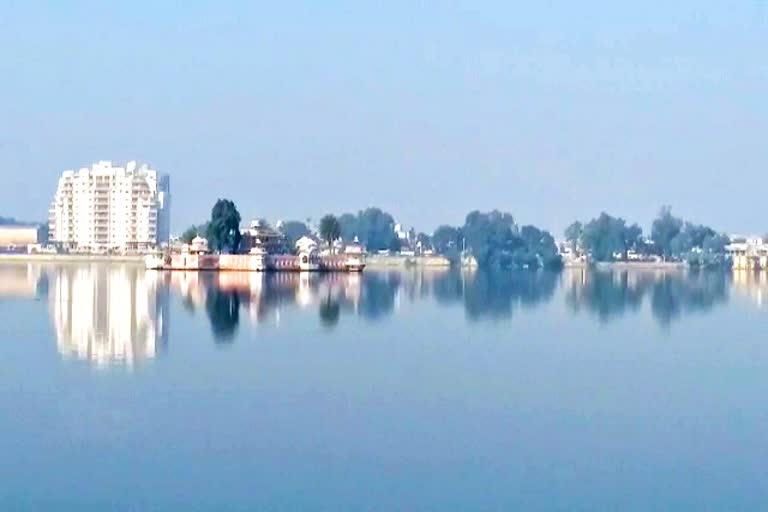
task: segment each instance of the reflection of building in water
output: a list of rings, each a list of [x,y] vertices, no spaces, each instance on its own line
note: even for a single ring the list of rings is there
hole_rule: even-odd
[[[768,299],[768,272],[763,271],[745,270],[733,270],[733,286],[734,290],[748,297],[757,305],[762,307]]]
[[[0,265],[0,298],[32,298],[40,296],[44,291],[45,277],[39,265],[24,263],[11,263]]]
[[[360,274],[338,273],[310,273],[288,272],[271,273],[255,272],[214,272],[210,273],[188,272],[173,272],[170,276],[170,281],[174,289],[180,293],[184,307],[190,311],[203,310],[208,316],[217,341],[231,341],[241,320],[240,312],[254,324],[280,324],[283,311],[294,308],[321,310],[331,304],[333,308],[358,312],[362,293]]]
[[[92,266],[61,267],[52,277],[50,301],[57,338],[57,344],[61,354],[88,360],[100,365],[116,362],[130,365],[139,360],[153,357],[167,345],[167,320],[168,290],[157,280],[162,278],[162,274],[145,272],[142,268],[123,266],[91,265]]]
[[[360,294],[359,275],[342,273],[331,273],[327,274],[288,272],[269,274],[261,273],[219,272],[216,287],[223,292],[234,292],[240,295],[251,319],[255,323],[260,323],[269,318],[279,321],[281,309],[296,306],[303,309],[317,307],[320,303],[330,300],[347,303],[356,309]]]

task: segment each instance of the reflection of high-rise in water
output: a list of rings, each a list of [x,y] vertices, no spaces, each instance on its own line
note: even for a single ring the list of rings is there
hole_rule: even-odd
[[[88,265],[56,268],[51,277],[50,304],[59,352],[63,355],[88,360],[97,365],[121,363],[129,366],[142,359],[152,358],[167,345],[168,331],[167,317],[168,303],[168,291],[159,281],[163,274],[145,272],[142,268],[119,265]]]

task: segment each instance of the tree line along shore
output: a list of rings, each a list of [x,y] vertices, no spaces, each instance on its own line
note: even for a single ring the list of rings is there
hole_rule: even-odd
[[[652,222],[650,236],[645,236],[641,227],[604,212],[586,222],[575,221],[565,230],[563,240],[558,243],[550,232],[535,226],[518,224],[511,213],[495,210],[484,212],[475,210],[466,215],[464,223],[460,226],[442,225],[430,234],[410,229],[403,234],[393,216],[379,208],[367,208],[356,213],[325,214],[314,227],[311,219],[280,222],[278,228],[284,242],[282,251],[293,252],[296,241],[303,237],[315,238],[332,251],[335,246],[358,241],[383,265],[414,262],[421,258],[436,258],[454,265],[470,265],[485,268],[504,268],[523,269],[556,268],[571,264],[624,265],[664,268],[724,266],[728,264],[727,246],[731,241],[728,236],[710,227],[684,220],[672,214],[671,208],[664,206]],[[234,202],[220,198],[213,207],[208,221],[188,227],[179,238],[179,242],[189,244],[196,237],[205,238],[212,251],[223,253],[239,252],[241,240],[241,217]]]
[[[304,237],[313,238],[326,250],[333,251],[356,240],[366,248],[371,266],[443,266],[456,265],[489,268],[558,268],[564,266],[597,266],[665,268],[726,266],[730,264],[728,245],[745,241],[731,238],[710,227],[685,220],[674,215],[669,207],[662,207],[651,225],[650,233],[646,235],[638,224],[604,212],[587,221],[575,221],[567,227],[559,241],[548,231],[532,225],[519,224],[511,213],[495,210],[484,212],[475,210],[467,214],[462,225],[440,225],[432,234],[402,227],[391,214],[379,208],[370,207],[356,213],[326,214],[315,224],[311,219],[280,221],[273,227],[261,221],[274,235],[271,251],[293,254],[298,240]],[[248,248],[243,239],[242,218],[235,204],[228,199],[218,199],[214,205],[206,222],[188,227],[178,238],[171,239],[171,249],[192,243],[196,237],[204,238],[212,251],[219,253],[247,252]],[[42,251],[46,254],[0,254],[2,260],[34,259],[55,261],[110,260],[138,261],[141,256],[82,254],[76,252]],[[11,219],[0,218],[0,224],[23,225]]]

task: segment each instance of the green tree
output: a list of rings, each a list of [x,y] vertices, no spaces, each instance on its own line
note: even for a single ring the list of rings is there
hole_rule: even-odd
[[[526,268],[559,267],[562,262],[553,237],[549,232],[529,225],[518,229],[511,214],[495,210],[487,213],[475,211],[468,214],[462,227],[440,226],[432,235],[432,245],[437,252],[455,260],[463,249],[470,251],[482,268]]]
[[[642,229],[636,224],[627,227],[625,220],[602,212],[598,218],[593,219],[584,226],[581,238],[581,244],[595,261],[612,261],[617,253],[622,259],[626,259],[628,249],[638,247],[642,239]]]
[[[333,250],[333,242],[341,237],[341,227],[337,218],[333,214],[328,214],[321,218],[319,229],[321,238],[327,242],[332,252]]]
[[[570,243],[572,249],[575,250],[582,236],[584,226],[580,221],[576,221],[569,225],[564,232],[566,241]]]
[[[561,258],[553,237],[549,232],[527,224],[520,229],[520,238],[524,243],[513,252],[513,261],[516,266],[522,266],[530,268],[534,268],[543,267],[548,268],[557,267],[562,264]]]
[[[422,252],[432,249],[432,240],[430,236],[425,233],[421,232],[416,235],[416,243]]]
[[[206,237],[212,250],[219,252],[226,252],[235,253],[239,248],[241,238],[240,227],[241,217],[237,209],[232,201],[227,199],[219,199],[212,208],[210,221],[209,221],[206,233]]]
[[[356,237],[371,250],[375,251],[399,248],[399,240],[394,230],[395,222],[393,216],[379,208],[372,207],[361,211],[355,216],[351,214],[345,214],[340,217],[340,223],[342,227],[342,237],[349,242]]]
[[[466,216],[465,223],[461,231],[467,248],[471,251],[480,266],[485,267],[504,267],[511,264],[511,252],[524,245],[517,234],[517,227],[511,214],[494,210],[487,213],[472,211]]]
[[[715,234],[704,239],[702,246],[702,265],[722,265],[726,260],[725,256],[726,252],[725,248],[730,242],[729,236],[722,234]]]
[[[282,224],[282,232],[286,240],[286,245],[289,251],[293,251],[296,243],[302,237],[310,235],[311,233],[307,225],[300,221],[288,221]]]
[[[186,244],[190,244],[194,238],[198,236],[198,226],[192,225],[185,230],[180,237],[180,241]]]
[[[658,251],[666,258],[672,257],[673,251],[672,240],[679,234],[683,227],[683,220],[673,216],[671,212],[671,207],[663,205],[657,217],[653,222],[652,226],[651,237]],[[680,247],[682,241],[678,240],[675,244],[675,248]]]
[[[341,230],[341,235],[342,239],[348,242],[353,241],[355,237],[359,238],[358,221],[357,216],[351,213],[344,213],[338,218]]]
[[[553,237],[549,232],[530,225],[524,226],[519,229],[511,214],[495,210],[487,213],[476,211],[471,212],[467,215],[464,226],[460,229],[462,240],[473,255],[481,267],[490,268],[526,268],[555,267],[560,266],[562,262]]]
[[[725,259],[725,247],[729,242],[728,237],[717,233],[713,228],[689,222],[685,222],[681,231],[669,243],[669,255],[676,259],[688,261],[691,265],[710,265],[721,264]]]
[[[643,244],[643,232],[641,227],[636,223],[625,227],[624,233],[624,243],[625,247],[624,256],[626,259],[626,250],[633,249],[638,251],[642,250]]]
[[[442,225],[435,230],[432,237],[432,244],[435,250],[438,254],[447,255],[450,253],[458,253],[461,249],[461,232],[459,228],[446,225]]]

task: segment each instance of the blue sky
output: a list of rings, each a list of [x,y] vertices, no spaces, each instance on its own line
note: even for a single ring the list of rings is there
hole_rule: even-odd
[[[216,197],[233,198],[244,217],[303,218],[379,205],[407,224],[429,231],[441,222],[460,223],[468,210],[497,208],[512,212],[521,223],[534,223],[559,233],[574,218],[586,219],[606,210],[647,226],[661,204],[671,204],[675,213],[729,231],[765,233],[764,190],[768,165],[768,5],[765,0],[735,2],[607,2],[324,2],[123,2],[118,7],[102,2],[28,2],[0,0],[0,159],[4,185],[0,190],[0,214],[27,219],[44,219],[59,172],[101,159],[145,161],[171,174],[174,230],[206,217]]]

